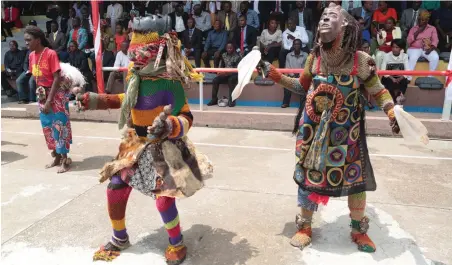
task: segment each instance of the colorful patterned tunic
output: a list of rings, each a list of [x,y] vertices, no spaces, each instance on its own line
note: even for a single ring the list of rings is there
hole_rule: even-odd
[[[368,64],[372,60],[362,53],[356,53],[352,62],[350,74],[326,75],[322,74],[321,63],[321,57],[315,58],[310,54],[307,61],[305,71],[299,80],[283,76],[272,68],[270,72],[270,77],[285,87],[289,87],[296,91],[309,88],[305,107],[297,136],[296,151],[297,162],[294,174],[294,180],[303,190],[317,193],[321,195],[339,197],[358,193],[364,191],[372,191],[376,189],[376,184],[368,153],[365,131],[364,108],[360,93],[360,82],[364,82],[366,89],[376,98],[377,102],[386,112],[390,119],[394,119],[392,108],[393,103],[389,94],[379,81],[377,76],[367,69],[373,64]],[[324,115],[327,113],[332,116]]]

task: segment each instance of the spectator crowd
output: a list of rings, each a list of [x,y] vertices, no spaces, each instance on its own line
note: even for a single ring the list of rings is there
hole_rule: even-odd
[[[131,22],[134,17],[155,14],[171,16],[172,29],[176,31],[182,44],[182,52],[192,60],[196,66],[213,67],[235,68],[241,59],[255,46],[259,47],[265,60],[272,62],[277,61],[280,68],[303,68],[307,55],[314,46],[314,38],[321,13],[330,2],[340,5],[352,15],[361,25],[362,40],[361,49],[374,57],[378,69],[414,70],[419,58],[429,61],[429,70],[436,70],[440,59],[440,52],[450,52],[452,32],[452,1],[305,1],[190,1],[101,1],[99,6],[101,15],[102,66],[127,66],[129,62],[127,56],[128,43],[131,37]],[[88,83],[86,90],[93,91],[91,83],[95,76],[95,67],[93,49],[93,27],[89,2],[65,2],[53,1],[47,5],[46,15],[49,19],[45,31],[52,49],[56,51],[61,61],[67,62],[76,67],[86,76]],[[27,51],[21,51],[16,42],[10,41],[10,49],[5,56],[5,70],[1,76],[15,76],[20,100],[26,102],[35,100],[27,96],[32,89],[33,81],[26,78]],[[20,11],[13,2],[2,1],[2,39],[12,36],[11,27],[22,27],[20,20]],[[395,99],[406,91],[411,76],[383,76],[382,80]],[[213,81],[212,99],[207,105],[215,105],[220,101],[217,96],[219,84],[228,84],[231,93],[237,82],[237,74],[218,74]],[[111,93],[115,80],[123,80],[123,74],[115,72],[105,74],[106,91]],[[289,107],[291,95],[289,91],[285,90],[281,107]],[[10,96],[15,93],[2,80],[2,87]],[[228,102],[222,105],[234,106],[236,102]],[[91,65],[87,62],[91,57]]]

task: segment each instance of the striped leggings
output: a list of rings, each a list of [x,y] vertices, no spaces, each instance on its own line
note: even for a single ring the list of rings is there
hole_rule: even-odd
[[[107,188],[108,210],[113,229],[113,239],[120,240],[124,240],[128,238],[125,222],[125,213],[128,200],[132,187],[123,181],[119,175],[114,175],[111,180]],[[165,228],[167,231],[169,236],[169,240],[172,245],[175,245],[181,242],[182,237],[181,232],[177,207],[176,208],[175,198],[167,197],[158,197],[156,200],[156,206],[163,220]]]

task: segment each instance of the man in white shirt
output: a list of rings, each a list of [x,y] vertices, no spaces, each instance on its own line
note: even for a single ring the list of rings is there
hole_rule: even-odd
[[[121,50],[117,53],[114,65],[114,67],[128,67],[129,63],[130,63],[129,58],[127,55],[129,44],[126,40],[121,45]],[[109,76],[106,88],[106,93],[111,93],[114,83],[116,79],[120,79],[125,80],[125,76],[126,72],[114,71],[112,71]],[[125,85],[126,83],[124,81],[124,93],[125,91]]]
[[[284,68],[286,60],[287,54],[291,52],[294,39],[300,39],[302,43],[302,51],[308,53],[310,52],[306,45],[309,40],[307,33],[304,27],[297,26],[293,18],[288,18],[288,28],[283,32],[282,37],[282,46],[281,50],[279,54],[279,68]]]
[[[116,1],[113,2],[108,6],[107,11],[107,19],[110,19],[111,25],[111,29],[115,29],[116,27],[116,21],[117,21],[122,17],[123,13],[123,8],[121,4],[120,4]]]
[[[203,34],[203,38],[206,39],[208,34],[208,33],[212,27],[210,14],[206,12],[201,10],[201,5],[198,4],[193,7],[194,13],[193,17],[195,20],[195,27],[201,30]]]

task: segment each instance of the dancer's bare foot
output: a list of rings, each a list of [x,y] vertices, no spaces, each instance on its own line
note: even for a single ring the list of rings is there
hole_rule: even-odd
[[[59,173],[63,173],[68,171],[70,167],[70,165],[72,162],[73,161],[69,158],[64,158],[62,159],[61,160],[61,165],[58,171],[56,172]]]
[[[46,165],[45,167],[46,169],[51,168],[57,166],[61,164],[61,155],[56,154],[52,163]]]

